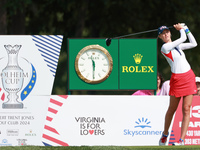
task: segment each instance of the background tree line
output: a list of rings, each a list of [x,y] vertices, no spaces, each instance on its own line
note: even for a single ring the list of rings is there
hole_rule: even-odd
[[[67,91],[67,38],[101,38],[112,37],[149,30],[156,29],[162,25],[172,26],[174,24],[180,22],[185,22],[195,37],[198,44],[200,43],[200,28],[199,30],[200,22],[200,0],[167,0],[163,1],[159,0],[0,0],[0,35],[40,35],[44,34],[49,35],[64,35],[63,45],[60,56],[52,95],[53,94],[68,94]],[[185,52],[187,58],[196,76],[200,76],[200,47],[199,45],[195,48]],[[170,68],[165,59],[160,53],[160,49],[162,42],[158,39],[158,72],[159,70],[167,81],[170,77]],[[134,91],[101,91],[97,92],[91,91],[75,91],[71,94],[130,94]],[[151,33],[141,34],[129,38],[157,38],[157,32],[149,32]],[[173,33],[172,39],[179,37],[179,32],[175,31],[175,29],[171,29],[172,35]]]

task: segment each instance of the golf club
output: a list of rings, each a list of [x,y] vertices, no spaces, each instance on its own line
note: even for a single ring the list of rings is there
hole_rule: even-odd
[[[114,39],[119,39],[125,37],[136,35],[145,33],[157,31],[159,29],[152,29],[154,30],[149,30],[135,33],[124,35],[116,37],[110,38],[106,38],[106,44],[108,47],[111,43],[111,40]],[[186,24],[182,23],[180,23],[184,26]],[[173,28],[173,26],[169,26],[171,27],[167,27],[169,28]]]

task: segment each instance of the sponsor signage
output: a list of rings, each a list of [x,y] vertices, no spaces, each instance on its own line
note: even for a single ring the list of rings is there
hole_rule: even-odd
[[[2,139],[0,142],[0,146],[12,146],[12,144],[6,139]]]
[[[69,90],[118,90],[118,40],[114,39],[112,40],[112,44],[108,47],[106,44],[105,39],[68,39],[68,60],[69,58],[68,68],[69,80],[68,78],[69,84]],[[101,80],[98,79],[103,79]]]
[[[147,120],[149,119],[147,118],[141,117],[143,118],[139,118],[137,119],[139,120],[135,121],[135,125],[133,129],[124,129],[124,135],[133,136],[131,137],[138,136],[144,136],[159,135],[161,136],[162,135],[162,131],[154,130],[154,129],[151,125],[151,121]]]
[[[200,102],[200,96],[194,96],[193,98],[192,107],[191,105],[190,120],[188,130],[186,134],[185,140],[184,141],[185,145],[200,145],[200,105],[199,100]],[[174,117],[174,121],[171,133],[170,135],[169,144],[170,146],[173,142],[177,142],[179,140],[180,136],[181,127],[182,123],[182,100],[181,100],[177,109],[176,113]]]
[[[101,124],[105,124],[106,123],[105,118],[97,117],[75,117],[76,122],[79,123],[80,123],[80,135],[95,135],[93,136],[100,135],[105,135],[105,129],[102,128]]]
[[[7,136],[18,136],[19,134],[19,129],[7,129]]]
[[[67,95],[53,95],[49,96],[30,96],[28,102],[24,103],[27,108],[20,111],[9,109],[9,114],[3,109],[1,109],[0,117],[0,122],[7,122],[4,124],[0,124],[0,146],[21,146],[26,145],[49,146],[77,146],[86,145],[91,146],[98,145],[107,146],[111,145],[126,146],[140,146],[157,145],[163,131],[165,114],[169,104],[169,96],[92,96],[87,95],[83,96]],[[193,105],[192,103],[190,123],[185,140],[185,145],[198,145],[200,129],[199,112],[199,96],[194,96]],[[181,103],[180,103],[169,130],[169,145],[179,139],[181,129]],[[114,103],[116,107],[112,107]],[[155,103],[158,105],[151,105]]]
[[[0,130],[1,128],[0,135],[0,145],[5,146],[10,145],[14,146],[19,145],[42,145],[41,139],[40,140],[46,113],[50,95],[51,95],[54,80],[55,76],[61,48],[63,37],[62,35],[26,35],[16,36],[12,35],[8,36],[9,35],[2,36],[1,34],[0,39],[0,52],[1,56],[0,61]]]
[[[124,90],[147,89],[157,89],[157,39],[113,39],[111,46],[106,46],[105,39],[68,39],[68,56],[69,62],[68,66],[69,78],[69,90]]]
[[[119,88],[123,90],[134,89],[157,89],[157,40],[155,39],[120,39],[119,42],[119,67],[119,83],[120,87]]]
[[[139,97],[131,96],[80,96],[70,95],[66,97],[62,96],[51,96],[52,101],[49,105],[50,108],[47,114],[43,132],[42,139],[44,145],[53,146],[70,146],[93,145],[123,145],[127,146],[146,145],[157,145],[160,137],[162,133],[164,121],[165,112],[168,106],[169,97],[150,96],[143,96]],[[152,103],[156,103],[158,105],[153,105],[149,107]],[[59,106],[55,105],[57,103],[61,104]],[[55,111],[52,114],[52,108]],[[112,105],[115,104],[115,107]]]

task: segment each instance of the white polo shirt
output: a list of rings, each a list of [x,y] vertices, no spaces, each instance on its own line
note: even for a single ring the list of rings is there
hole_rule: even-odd
[[[182,43],[185,42],[187,38],[185,33],[184,29],[181,29],[180,32],[181,35],[180,38],[172,42],[163,44],[161,48],[161,51],[164,56],[167,60],[171,68],[171,72],[176,74],[183,73],[184,73],[190,70],[191,69],[190,65],[187,60],[183,51],[183,50],[190,49],[197,46],[196,40],[195,39],[191,32],[187,34],[189,41],[188,43]]]

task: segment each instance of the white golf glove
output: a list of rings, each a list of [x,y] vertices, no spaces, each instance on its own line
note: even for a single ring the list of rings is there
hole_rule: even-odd
[[[190,33],[190,31],[186,24],[185,23],[181,23],[181,26],[182,24],[184,31],[185,29],[186,34]]]
[[[185,25],[185,23],[179,23],[184,27]]]

